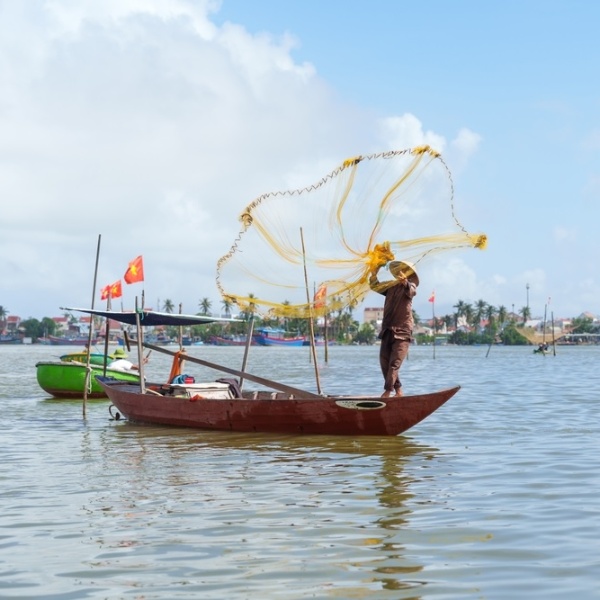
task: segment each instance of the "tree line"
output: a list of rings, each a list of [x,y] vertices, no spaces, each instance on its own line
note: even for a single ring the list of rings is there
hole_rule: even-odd
[[[529,306],[522,307],[518,313],[509,312],[505,306],[496,307],[481,299],[472,304],[459,299],[453,307],[455,312],[423,321],[414,310],[415,327],[425,323],[431,326],[432,335],[416,334],[417,343],[431,343],[443,331],[451,331],[446,336],[447,342],[453,344],[488,344],[496,342],[512,345],[531,343],[518,332],[531,317]],[[237,336],[246,334],[249,320],[253,316],[255,327],[270,327],[283,329],[295,335],[309,335],[309,322],[304,318],[262,317],[254,313],[251,303],[248,309],[240,312],[238,316],[241,322],[231,323],[217,323],[191,327],[191,335],[207,343],[212,336]],[[371,344],[375,342],[378,332],[377,323],[373,322],[360,324],[354,317],[354,306],[347,306],[329,314],[325,323],[315,324],[315,331],[317,335],[342,344]],[[33,339],[57,334],[58,324],[48,316],[40,320],[32,318],[21,321],[18,332]],[[591,317],[581,316],[572,319],[571,333],[600,333],[600,327]],[[197,315],[210,315],[214,303],[207,297],[199,299]],[[222,315],[232,317],[233,302],[226,298],[221,301]],[[168,313],[175,312],[175,303],[167,298],[158,309]],[[9,310],[0,304],[0,330],[4,330]],[[73,326],[77,321],[73,315],[65,314]],[[167,334],[177,337],[177,328],[173,328]]]

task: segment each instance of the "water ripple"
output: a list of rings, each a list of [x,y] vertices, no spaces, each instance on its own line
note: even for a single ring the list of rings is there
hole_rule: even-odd
[[[509,597],[551,600],[571,595],[581,600],[598,598],[600,520],[596,500],[600,496],[599,347],[563,348],[554,356],[539,357],[528,348],[435,348],[414,348],[403,370],[405,387],[415,392],[461,383],[461,392],[434,415],[403,436],[392,439],[235,434],[144,426],[110,420],[106,401],[88,402],[85,418],[80,401],[51,401],[36,385],[33,364],[54,352],[50,347],[0,348],[0,396],[4,410],[0,473],[0,598],[145,600],[171,598],[298,600],[302,598],[449,599],[504,599]],[[376,347],[334,348],[326,365],[320,358],[319,375],[327,393],[380,390]],[[315,375],[309,354],[300,349],[258,349],[252,353],[250,371],[308,388]],[[207,348],[208,359],[233,365],[240,357],[232,348]],[[169,361],[157,356],[150,368],[159,375],[167,371]]]

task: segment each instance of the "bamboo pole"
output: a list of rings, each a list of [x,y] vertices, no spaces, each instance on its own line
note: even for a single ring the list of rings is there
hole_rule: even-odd
[[[312,311],[312,305],[311,301],[307,274],[305,248],[303,231],[300,227],[300,234],[302,246],[303,263],[304,269],[305,287],[307,300],[307,304],[309,309],[309,329],[311,348],[315,371],[316,384],[318,393],[321,394],[320,378],[319,373],[316,350],[316,346],[314,334],[314,325]]]
[[[545,347],[546,333],[547,313],[547,303],[545,306],[544,316],[543,327],[543,339],[544,349]]]
[[[178,328],[178,342],[180,350],[184,349],[183,348],[183,326],[180,325]],[[182,303],[179,303],[179,314],[182,314]]]
[[[329,313],[325,312],[324,317],[324,360],[327,365],[328,362],[328,314]]]
[[[136,296],[135,306],[136,318],[136,331],[138,354],[138,365],[140,381],[140,392],[145,394],[144,362],[143,349],[143,330],[140,319],[140,312],[138,308],[138,301]],[[142,311],[143,309],[143,295],[142,297]]]
[[[108,349],[110,330],[110,318],[107,316],[105,326],[105,336],[104,351],[103,370],[103,374],[105,377],[107,373],[108,359]],[[107,311],[111,311],[111,295],[109,290],[109,294],[107,300]]]
[[[250,316],[245,347],[244,352],[241,370],[242,374],[246,371],[247,362],[249,353],[249,349],[252,342],[253,331],[254,323],[254,312],[250,311]],[[239,381],[239,385],[241,391],[243,388],[244,377],[240,374]]]
[[[88,339],[88,350],[86,370],[82,408],[82,412],[84,419],[86,416],[88,387],[90,383],[91,373],[90,361],[91,359],[91,344],[93,337],[93,315],[90,315],[90,323]],[[97,276],[101,241],[101,235],[99,233],[98,238],[95,264],[91,305],[92,310],[94,308],[94,304],[96,291]]]
[[[432,306],[432,310],[433,332],[434,332],[433,339],[433,358],[435,361],[436,355],[436,340],[437,326],[435,314],[435,291],[433,295]]]

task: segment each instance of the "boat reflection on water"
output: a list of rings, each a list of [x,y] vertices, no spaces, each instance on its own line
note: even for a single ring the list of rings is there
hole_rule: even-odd
[[[393,437],[299,436],[192,431],[186,428],[160,427],[114,421],[115,438],[111,443],[128,464],[131,481],[121,501],[130,514],[136,510],[146,511],[157,488],[168,489],[168,505],[193,512],[200,521],[196,526],[202,533],[199,543],[217,553],[242,552],[241,548],[222,548],[236,536],[249,542],[246,551],[263,555],[265,573],[277,552],[284,556],[278,568],[294,572],[299,561],[319,562],[324,572],[345,563],[350,570],[360,570],[361,585],[352,577],[342,591],[348,598],[365,592],[364,580],[369,581],[367,588],[393,590],[417,588],[424,584],[414,576],[425,568],[407,555],[407,540],[415,534],[409,523],[416,503],[410,486],[419,480],[414,475],[439,452],[405,436]],[[114,453],[108,449],[100,454],[108,459]]]

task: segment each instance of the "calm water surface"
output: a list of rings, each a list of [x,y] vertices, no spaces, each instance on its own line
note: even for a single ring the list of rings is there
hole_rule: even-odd
[[[2,411],[2,442],[0,446],[0,598],[58,599],[346,599],[600,599],[600,347],[558,348],[556,356],[537,356],[528,348],[480,347],[414,347],[402,373],[407,394],[461,383],[463,389],[433,416],[398,438],[304,437],[217,433],[137,425],[110,419],[107,401],[88,401],[84,418],[81,401],[50,400],[36,383],[35,362],[57,356],[65,349],[40,346],[0,347],[0,400]],[[331,347],[327,365],[319,348],[321,386],[325,393],[380,391],[377,347]],[[307,349],[254,348],[247,368],[250,372],[314,391],[314,370]],[[240,348],[194,347],[189,353],[238,368],[241,364]],[[153,353],[147,375],[166,376],[171,359]],[[189,363],[186,371],[198,378],[215,379],[215,373]]]

